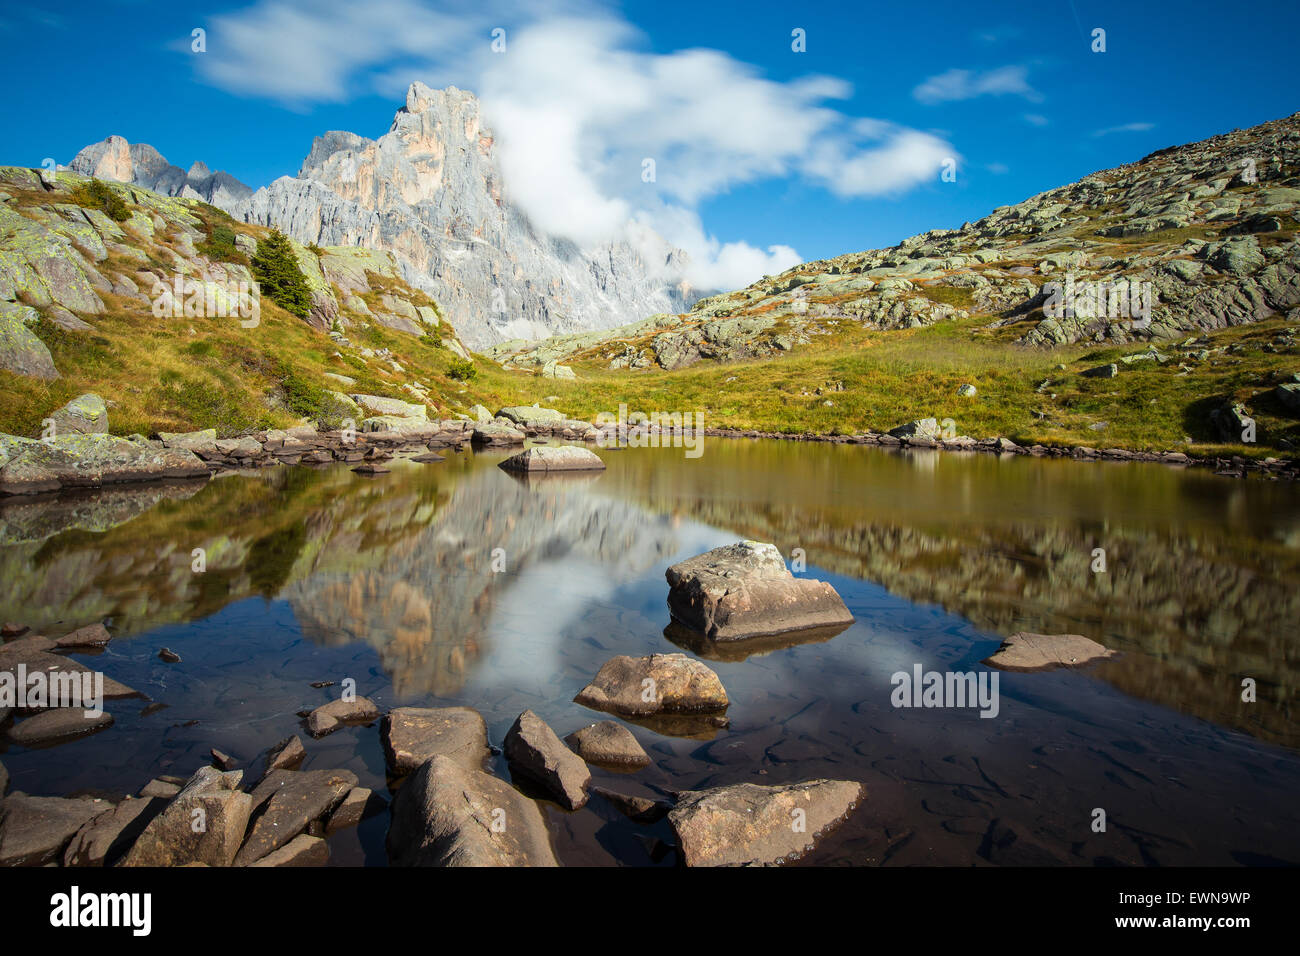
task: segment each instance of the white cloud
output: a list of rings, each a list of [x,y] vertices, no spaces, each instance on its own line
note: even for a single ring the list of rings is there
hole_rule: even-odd
[[[435,86],[456,85],[479,94],[486,122],[493,128],[508,195],[539,227],[587,246],[652,228],[692,255],[692,284],[708,288],[737,287],[801,261],[794,249],[718,240],[704,228],[697,211],[702,201],[735,188],[775,178],[799,178],[846,198],[895,194],[935,178],[944,161],[958,154],[943,138],[878,119],[850,117],[828,105],[853,93],[845,81],[821,75],[779,83],[723,52],[707,49],[649,53],[641,35],[628,23],[582,0],[555,0],[543,4],[503,0],[430,9],[418,0],[379,0],[365,4],[339,0],[262,0],[256,6],[215,19],[198,69],[208,82],[235,93],[268,97],[291,105],[344,100],[357,93],[377,92],[397,98],[417,79]],[[491,31],[498,25],[506,29],[506,52],[491,52]],[[654,160],[654,182],[641,179],[645,159]]]
[[[1091,136],[1100,137],[1115,133],[1134,132],[1144,132],[1154,128],[1154,124],[1149,122],[1132,122],[1126,124],[1100,129],[1093,132]]]
[[[1040,114],[1030,113],[1026,113],[1023,118],[1029,124],[1040,127],[1048,125],[1050,121],[1047,117]]]
[[[928,78],[913,90],[913,97],[923,103],[930,104],[971,99],[983,95],[1017,95],[1034,102],[1041,101],[1042,95],[1027,82],[1027,69],[1022,66],[1006,66],[982,72],[955,68]]]

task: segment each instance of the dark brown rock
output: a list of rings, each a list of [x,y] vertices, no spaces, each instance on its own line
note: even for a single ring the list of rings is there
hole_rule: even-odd
[[[467,769],[480,769],[489,754],[485,721],[477,711],[467,707],[433,708],[404,707],[395,709],[385,716],[381,726],[381,737],[389,773],[396,776],[411,772],[436,755],[446,756]]]
[[[541,786],[563,806],[570,810],[579,809],[587,803],[587,790],[591,777],[590,772],[583,760],[567,748],[550,727],[531,710],[526,710],[518,717],[505,738],[504,752],[514,772],[523,774]]]
[[[252,811],[255,818],[243,846],[235,857],[235,865],[249,865],[286,844],[313,823],[327,818],[357,784],[356,775],[346,770],[291,771],[278,770],[270,772],[252,793]]]
[[[651,760],[634,736],[626,727],[614,721],[607,720],[592,724],[572,733],[565,738],[565,743],[586,762],[623,769],[639,769],[649,765]]]

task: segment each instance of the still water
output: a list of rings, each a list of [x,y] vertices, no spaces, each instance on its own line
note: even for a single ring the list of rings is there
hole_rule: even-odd
[[[102,655],[77,658],[167,706],[144,713],[144,700],[109,701],[116,724],[94,736],[35,752],[0,742],[12,789],[35,794],[133,793],[158,774],[189,776],[215,747],[248,764],[281,738],[298,732],[308,747],[307,769],[344,767],[387,796],[378,727],[351,727],[312,741],[298,715],[338,693],[311,683],[348,678],[381,707],[470,705],[483,713],[496,746],[522,709],[535,709],[561,736],[603,717],[571,701],[609,656],[682,650],[705,658],[728,688],[730,728],[682,738],[630,724],[654,764],[632,775],[592,768],[596,784],[646,796],[744,781],[771,784],[825,777],[860,780],[869,794],[862,807],[802,863],[877,865],[1300,864],[1300,730],[1295,717],[1300,661],[1300,488],[1143,464],[1078,462],[815,444],[714,440],[693,460],[672,448],[601,451],[609,469],[598,476],[523,482],[496,468],[503,453],[450,453],[443,464],[391,463],[392,474],[367,479],[342,466],[279,468],[192,484],[106,491],[93,496],[0,503],[0,616],[53,636],[104,619],[116,637]],[[673,562],[743,537],[770,541],[839,591],[857,622],[837,635],[710,648],[669,628],[664,571]],[[983,720],[976,709],[894,709],[891,675],[902,670],[974,671],[1014,630],[1081,633],[1123,653],[1086,670],[1001,675],[998,716]],[[596,797],[576,814],[544,803],[561,863],[672,865],[667,824],[637,825]],[[384,864],[385,813],[330,838],[333,864]],[[157,660],[162,645],[182,655],[180,665]],[[204,548],[206,571],[192,571],[193,549]],[[1242,701],[1244,679],[1255,681],[1257,701]],[[1105,810],[1106,832],[1095,832],[1096,809]]]

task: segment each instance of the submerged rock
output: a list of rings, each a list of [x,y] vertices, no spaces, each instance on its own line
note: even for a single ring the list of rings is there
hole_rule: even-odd
[[[1081,635],[1068,634],[1056,635],[1045,635],[1028,632],[1018,632],[1007,637],[995,653],[983,661],[985,665],[1005,670],[1033,672],[1063,667],[1071,668],[1118,656],[1116,652]]]
[[[75,630],[56,640],[55,645],[61,648],[94,647],[102,647],[108,644],[112,639],[110,634],[102,623],[95,623]]]
[[[542,786],[563,806],[570,810],[578,810],[587,803],[587,791],[591,778],[590,772],[582,758],[570,751],[547,724],[531,710],[525,710],[516,720],[506,736],[504,751],[513,771],[521,773]]]
[[[403,784],[393,802],[387,845],[390,862],[396,866],[558,866],[539,806],[506,783],[479,770],[466,768],[449,758],[438,754],[420,766]]]
[[[775,865],[796,858],[814,847],[819,837],[846,818],[864,794],[858,782],[821,779],[804,783],[767,787],[748,783],[680,794],[678,803],[667,815],[679,845],[682,859],[686,866]]]
[[[483,718],[477,711],[466,707],[434,708],[403,707],[394,709],[384,717],[381,727],[381,738],[389,773],[396,776],[410,773],[436,755],[445,756],[466,769],[481,769],[484,761],[489,755],[486,726]]]
[[[27,748],[41,748],[63,743],[107,729],[115,722],[109,713],[101,713],[95,716],[87,716],[81,707],[59,707],[45,710],[11,727],[7,735],[11,742]]]
[[[792,576],[774,545],[744,540],[736,544],[717,548],[669,568],[666,575],[670,588],[668,603],[674,620],[719,642],[852,623],[853,618],[834,589],[824,582]]]
[[[616,656],[602,665],[595,678],[575,696],[575,701],[586,706],[612,713],[635,716],[675,714],[716,713],[725,710],[729,703],[726,692],[717,674],[705,665],[680,653],[654,654],[644,657]]]
[[[508,471],[529,472],[584,471],[603,470],[606,466],[599,456],[587,449],[572,445],[532,447],[500,462],[499,467]]]
[[[565,743],[586,762],[623,769],[639,769],[649,765],[651,760],[632,733],[624,726],[614,721],[606,720],[592,724],[566,736]]]

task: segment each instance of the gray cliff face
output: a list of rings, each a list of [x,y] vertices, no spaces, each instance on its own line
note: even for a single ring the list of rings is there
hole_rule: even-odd
[[[407,282],[433,295],[463,339],[478,349],[502,340],[611,328],[654,312],[684,312],[691,300],[690,289],[679,279],[684,254],[665,243],[649,260],[623,240],[588,249],[538,231],[510,200],[495,157],[493,132],[484,127],[477,98],[453,87],[441,91],[413,83],[388,133],[375,140],[336,130],[317,138],[296,177],[283,177],[254,192],[223,173],[212,174],[200,163],[187,173],[167,163],[154,149],[115,137],[83,149],[70,166],[75,172],[137,184],[163,193],[203,199],[245,221],[279,228],[300,242],[326,246],[357,245],[394,252]]]

